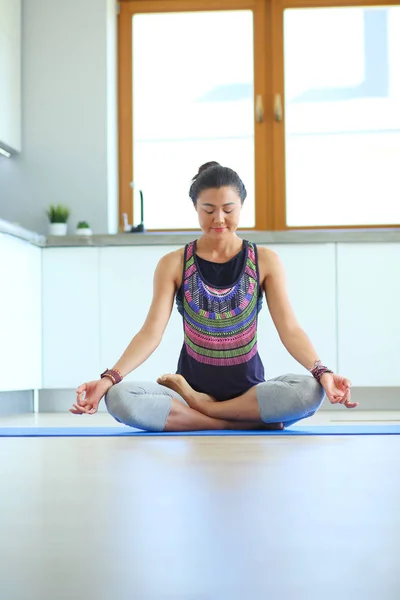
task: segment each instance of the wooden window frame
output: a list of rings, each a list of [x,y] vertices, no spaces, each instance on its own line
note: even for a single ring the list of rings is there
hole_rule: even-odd
[[[252,10],[254,14],[254,98],[261,94],[264,110],[264,118],[262,123],[255,122],[254,134],[255,150],[255,227],[250,229],[259,231],[331,229],[355,229],[392,228],[400,226],[395,224],[318,226],[287,226],[286,221],[285,147],[284,117],[280,123],[274,119],[273,110],[275,94],[280,94],[283,108],[285,106],[284,89],[284,47],[283,14],[287,8],[322,8],[376,6],[399,6],[399,0],[295,0],[122,0],[119,5],[118,26],[118,111],[119,147],[119,223],[122,228],[122,214],[127,213],[129,223],[133,223],[133,204],[131,183],[134,179],[132,92],[132,18],[134,14],[145,13],[178,12],[224,10]],[[170,231],[158,229],[149,231]],[[188,231],[183,228],[176,231]]]

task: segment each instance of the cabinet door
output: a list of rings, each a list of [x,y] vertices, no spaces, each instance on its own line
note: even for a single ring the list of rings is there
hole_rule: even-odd
[[[98,378],[100,365],[99,356],[100,351],[99,340],[99,248],[72,248],[44,248],[43,256],[43,388],[75,388],[83,382]]]
[[[339,358],[340,369],[348,375],[354,386],[400,386],[400,244],[392,243],[377,243],[369,244],[355,243],[353,244],[338,244],[338,324]]]
[[[163,255],[176,250],[176,246],[132,246],[128,247],[106,247],[100,249],[100,288],[101,308],[100,312],[101,334],[101,360],[102,370],[115,364],[133,337],[139,330],[144,322],[151,304],[153,292],[153,275],[158,262]],[[170,320],[160,345],[150,357],[137,369],[126,377],[131,380],[154,380],[163,372],[175,372],[179,353],[183,340],[182,320],[174,306]]]
[[[37,389],[41,387],[42,371],[41,328],[41,249],[34,246],[29,243],[5,234],[0,234],[0,282],[1,287],[0,306],[0,390],[5,391]]]
[[[299,324],[308,336],[321,360],[333,370],[337,370],[336,315],[336,281],[335,244],[271,244],[267,246],[279,255],[285,269],[288,295]],[[271,318],[265,301],[259,316],[258,341],[260,354],[265,366],[266,378],[271,378],[287,373],[308,373],[288,352],[281,341]]]

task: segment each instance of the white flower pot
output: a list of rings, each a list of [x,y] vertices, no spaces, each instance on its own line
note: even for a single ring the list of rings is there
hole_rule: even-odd
[[[60,236],[66,235],[67,233],[67,223],[50,223],[49,226],[49,235]]]
[[[88,236],[92,235],[92,230],[89,228],[77,228],[75,234],[76,232],[76,235],[84,236]]]

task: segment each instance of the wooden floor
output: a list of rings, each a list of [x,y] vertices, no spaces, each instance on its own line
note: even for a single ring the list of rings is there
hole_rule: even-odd
[[[400,600],[400,436],[243,437],[49,438],[0,438],[0,600],[276,600]],[[54,414],[1,418],[0,427],[16,425],[113,425],[108,414],[84,418]],[[400,422],[400,413],[330,412],[313,416],[313,423],[354,419],[364,422]]]

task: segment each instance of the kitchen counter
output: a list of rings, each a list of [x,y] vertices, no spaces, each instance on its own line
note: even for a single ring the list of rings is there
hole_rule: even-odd
[[[8,234],[27,241],[37,246],[46,246],[46,237],[35,232],[26,229],[18,225],[2,219],[0,219],[0,234]]]
[[[64,236],[44,236],[11,223],[0,219],[0,233],[9,234],[41,247],[87,247],[149,245],[181,246],[200,236],[200,231],[187,232],[163,232],[139,233],[99,234],[91,236],[68,235]],[[337,229],[315,230],[267,231],[254,231],[244,230],[239,232],[240,236],[259,244],[294,243],[375,243],[400,242],[400,228],[379,229]]]

